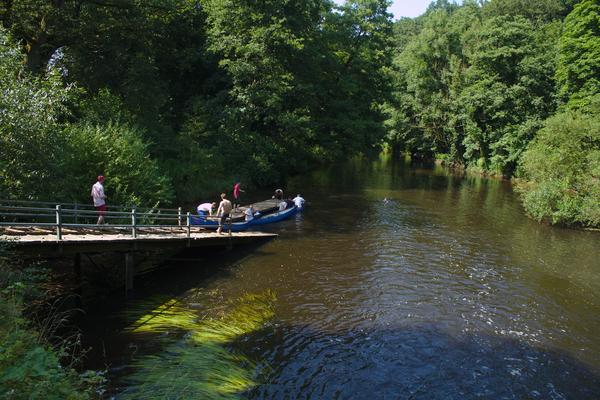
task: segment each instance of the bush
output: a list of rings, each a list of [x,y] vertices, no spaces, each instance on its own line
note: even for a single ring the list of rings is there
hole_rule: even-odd
[[[103,90],[96,96],[84,101],[81,91],[72,86],[65,86],[60,76],[53,72],[41,77],[32,76],[24,68],[19,48],[13,43],[5,32],[0,29],[0,198],[11,198],[56,201],[71,201],[90,202],[90,189],[97,175],[102,174],[107,177],[107,193],[111,204],[153,205],[173,201],[173,192],[169,178],[159,170],[157,163],[151,158],[141,131],[133,127],[129,116],[116,97]],[[73,122],[75,108],[78,103],[83,122]]]
[[[97,397],[94,390],[105,382],[102,375],[94,372],[88,372],[81,375],[71,368],[62,366],[59,359],[64,353],[64,349],[54,349],[45,342],[44,335],[30,325],[24,315],[24,304],[34,304],[42,298],[39,286],[45,277],[43,270],[32,268],[22,269],[10,263],[16,256],[0,245],[0,399],[22,400],[39,399],[57,400],[68,399],[88,399]]]
[[[549,118],[534,140],[523,155],[520,166],[522,175],[526,182],[518,184],[525,208],[529,214],[538,220],[548,219],[554,224],[600,227],[600,154],[600,114],[585,114],[575,111],[566,111]]]
[[[83,124],[76,124],[68,126],[65,130],[65,137],[69,147],[65,164],[65,171],[71,172],[68,180],[61,186],[69,188],[70,193],[65,193],[64,196],[70,196],[75,200],[90,201],[89,192],[97,174],[102,174],[106,176],[106,190],[109,204],[138,205],[153,205],[157,203],[170,203],[173,198],[173,192],[169,178],[161,172],[156,161],[150,158],[147,146],[143,141],[139,130],[129,125],[116,123],[110,123],[106,126]]]

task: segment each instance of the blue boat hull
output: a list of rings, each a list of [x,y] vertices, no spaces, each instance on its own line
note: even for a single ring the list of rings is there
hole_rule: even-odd
[[[265,225],[281,221],[291,217],[298,212],[298,208],[294,206],[292,208],[266,215],[257,217],[250,221],[246,222],[237,222],[231,223],[231,232],[237,232],[247,230],[255,226]],[[203,216],[191,216],[191,225],[201,226],[207,229],[217,229],[219,225],[217,220],[212,219],[207,219]],[[229,231],[229,224],[225,224],[223,229]]]

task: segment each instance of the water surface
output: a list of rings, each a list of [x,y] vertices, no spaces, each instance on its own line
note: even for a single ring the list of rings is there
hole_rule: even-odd
[[[509,182],[454,176],[443,170],[417,169],[389,160],[351,162],[290,180],[285,188],[292,197],[299,192],[310,202],[305,212],[272,228],[281,236],[240,259],[201,261],[144,279],[145,293],[124,310],[99,319],[97,329],[104,347],[103,363],[108,364],[115,398],[136,398],[142,393],[155,393],[157,398],[196,398],[191,396],[223,398],[280,399],[462,399],[466,398],[515,399],[600,399],[600,234],[553,228],[528,220]],[[144,332],[133,329],[162,311],[169,301],[177,302],[176,309]],[[178,371],[178,382],[156,385],[158,378],[176,379],[163,370]],[[258,200],[268,193],[251,193]]]

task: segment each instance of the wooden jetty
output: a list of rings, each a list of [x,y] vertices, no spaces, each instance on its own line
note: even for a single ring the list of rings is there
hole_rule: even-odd
[[[138,227],[135,237],[127,230],[114,228],[105,229],[97,228],[84,228],[80,227],[67,229],[63,228],[59,241],[53,229],[37,227],[5,226],[0,228],[0,242],[8,243],[37,254],[68,254],[85,251],[121,251],[181,247],[232,247],[239,244],[247,244],[262,240],[276,238],[277,234],[258,232],[227,232],[220,234],[200,228],[191,227],[188,233],[187,228],[177,227],[164,228],[156,227]]]
[[[235,246],[262,242],[277,237],[277,234],[257,232],[232,232],[228,227],[235,215],[227,221],[221,234],[207,230],[198,225],[191,225],[191,213],[182,213],[181,209],[138,209],[134,207],[130,210],[106,211],[105,219],[111,222],[106,225],[94,225],[98,214],[95,210],[75,205],[57,205],[50,207],[46,204],[26,204],[4,203],[0,201],[0,243],[9,244],[26,257],[73,257],[75,275],[81,277],[81,255],[111,253],[124,254],[125,284],[127,292],[133,288],[133,278],[136,272],[135,255],[143,252],[197,248],[204,248],[206,253],[219,249],[231,249]],[[276,206],[276,200],[256,203],[255,209],[264,212]],[[235,212],[242,214],[241,209]]]

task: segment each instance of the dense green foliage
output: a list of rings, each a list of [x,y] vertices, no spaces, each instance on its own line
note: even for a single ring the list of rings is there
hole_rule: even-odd
[[[36,268],[21,269],[8,259],[15,256],[2,246],[0,250],[0,344],[0,399],[28,400],[39,399],[60,400],[67,399],[71,400],[96,398],[95,386],[103,381],[101,376],[94,373],[87,373],[80,375],[71,367],[61,367],[58,356],[65,353],[65,347],[52,348],[46,341],[49,332],[43,332],[40,326],[32,326],[24,316],[25,306],[39,302],[43,297],[43,291],[39,290],[40,284],[45,278],[44,270]],[[43,321],[46,328],[54,324],[47,321]]]
[[[111,187],[113,201],[124,203],[147,203],[170,200],[172,196],[169,182],[159,170],[156,162],[148,158],[149,153],[140,132],[124,123],[112,122],[93,117],[101,112],[105,105],[85,103],[87,117],[78,123],[73,122],[81,93],[72,86],[65,86],[57,73],[53,71],[42,76],[32,75],[24,69],[20,53],[8,38],[5,32],[0,31],[0,191],[2,198],[31,198],[45,200],[67,200],[88,201],[90,188],[94,181],[95,171],[114,177]],[[102,99],[100,95],[95,103],[101,103]]]
[[[434,1],[423,16],[392,23],[387,0],[351,0],[338,7],[331,0],[239,2],[230,0],[72,1],[21,0],[1,3],[0,18],[12,39],[2,32],[1,81],[2,88],[0,187],[3,197],[89,201],[89,187],[99,173],[106,175],[109,202],[148,205],[193,201],[231,188],[233,182],[242,180],[245,186],[267,185],[320,164],[378,151],[383,143],[423,161],[440,160],[475,171],[511,177],[519,171],[525,176],[533,176],[531,163],[520,165],[524,152],[552,115],[575,110],[594,115],[600,89],[600,6],[595,0],[517,0],[463,1],[460,5],[444,0]]]
[[[567,110],[547,120],[544,126],[523,156],[522,166],[526,180],[520,187],[523,193],[524,206],[538,220],[548,218],[554,223],[566,224],[575,222],[585,226],[600,226],[600,114],[588,115]]]
[[[566,103],[571,108],[589,108],[599,89],[599,6],[596,1],[546,0],[534,2],[522,0],[465,1],[460,5],[443,0],[434,1],[422,17],[391,22],[386,0],[352,0],[339,7],[329,0],[241,2],[226,0],[111,1],[71,1],[22,0],[0,3],[0,20],[14,39],[14,44],[2,34],[2,171],[4,196],[42,198],[47,180],[55,182],[54,198],[86,201],[88,185],[99,172],[108,176],[107,189],[113,201],[147,203],[187,200],[228,188],[235,179],[258,185],[276,182],[287,174],[301,172],[317,163],[378,150],[384,138],[392,147],[422,159],[439,158],[483,172],[513,176],[524,150],[547,119]],[[113,144],[127,150],[110,149]]]
[[[234,180],[243,180],[247,185],[275,183],[287,174],[303,171],[318,162],[338,160],[349,155],[377,150],[385,133],[381,105],[389,92],[386,72],[390,62],[389,44],[392,24],[385,0],[353,0],[338,8],[330,0],[245,2],[214,0],[202,2],[187,0],[149,1],[93,1],[53,2],[42,0],[3,1],[0,13],[3,24],[23,47],[23,61],[29,73],[13,72],[12,85],[37,85],[52,79],[54,95],[62,95],[68,87],[73,96],[61,103],[66,108],[53,124],[43,128],[62,152],[74,141],[68,162],[52,165],[70,178],[70,186],[61,185],[54,197],[84,200],[91,179],[100,173],[106,175],[109,200],[150,204],[174,200],[186,201],[230,188]],[[39,198],[42,194],[34,190],[41,185],[12,175],[6,189],[11,196]],[[40,158],[38,167],[28,165],[12,173],[31,176],[34,168],[38,181],[57,176],[49,171],[39,172],[49,162]],[[25,164],[30,150],[25,146],[24,153],[9,157]],[[123,151],[102,147],[116,142],[130,147]],[[136,151],[134,159],[113,161],[114,157],[126,158]],[[24,100],[20,103],[26,111],[31,108]],[[118,135],[128,139],[115,140]]]
[[[512,177],[519,171],[537,184],[521,186],[526,210],[537,218],[564,224],[598,225],[592,203],[599,203],[595,186],[600,176],[593,162],[598,146],[597,139],[580,141],[577,146],[587,143],[578,153],[568,147],[568,137],[572,134],[574,143],[579,139],[572,121],[597,121],[600,87],[600,5],[594,0],[569,2],[554,0],[535,2],[519,0],[494,0],[487,2],[464,1],[460,6],[443,1],[433,3],[426,14],[414,20],[405,19],[398,22],[395,34],[396,51],[393,66],[393,97],[386,105],[389,144],[395,149],[410,153],[414,158],[432,161],[438,159],[479,172]],[[581,201],[556,200],[557,194],[549,195],[547,184],[561,186],[558,181],[570,188],[576,180]],[[570,163],[564,167],[577,176],[556,178],[549,165],[543,165],[543,151],[551,152],[545,155]],[[571,115],[569,109],[580,109],[589,115]],[[578,154],[563,159],[563,153]],[[528,148],[527,157],[522,156]]]
[[[597,1],[587,0],[580,4],[567,16],[564,26],[564,31],[560,39],[560,54],[557,71],[557,77],[561,96],[573,108],[588,107],[594,98],[597,103],[600,95],[600,5]]]
[[[587,0],[579,3],[566,18],[560,42],[559,60],[556,75],[558,81],[559,95],[566,104],[562,110],[545,122],[545,127],[540,131],[523,156],[521,168],[523,175],[529,182],[519,186],[526,210],[538,220],[547,219],[554,223],[566,225],[576,224],[582,226],[600,227],[600,5],[595,0]]]

